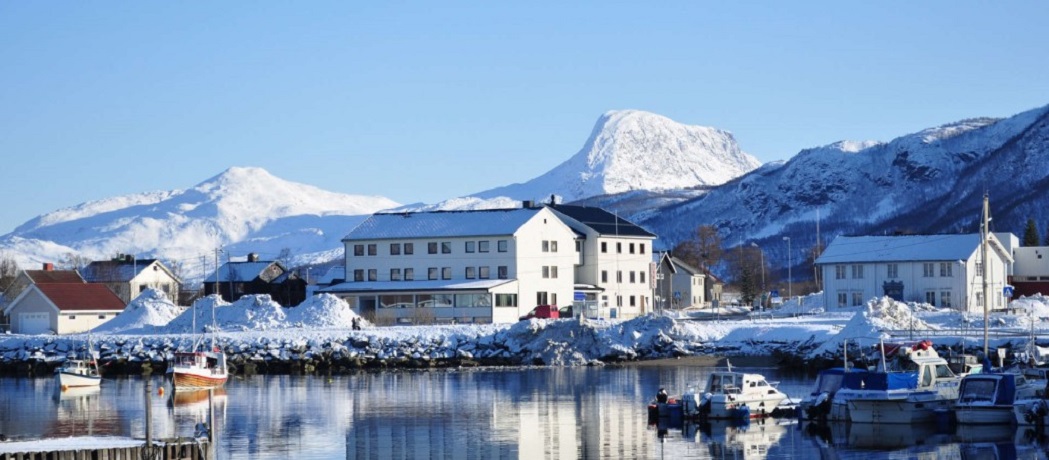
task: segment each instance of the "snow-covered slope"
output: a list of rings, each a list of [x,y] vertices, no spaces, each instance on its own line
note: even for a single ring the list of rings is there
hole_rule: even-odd
[[[634,110],[609,111],[599,118],[588,140],[580,151],[563,163],[544,174],[527,182],[497,188],[475,194],[479,198],[508,197],[519,200],[539,200],[556,194],[567,202],[603,195],[641,190],[660,191],[719,185],[758,167],[761,162],[741,151],[731,133],[708,127],[683,125],[660,115]]]
[[[52,212],[33,219],[0,238],[0,251],[13,256],[25,267],[36,267],[42,262],[61,262],[74,253],[91,260],[107,259],[119,253],[159,258],[181,269],[183,276],[192,279],[203,271],[199,256],[212,253],[216,247],[223,247],[233,256],[255,252],[274,259],[285,248],[293,259],[301,263],[326,260],[341,255],[340,238],[372,212],[399,206],[396,202],[383,197],[338,194],[310,186],[282,180],[259,168],[234,167],[187,190],[145,193],[90,202]]]
[[[645,214],[641,223],[660,235],[667,247],[684,239],[700,224],[715,225],[728,245],[757,243],[774,266],[784,266],[789,258],[796,264],[806,264],[807,251],[816,244],[817,224],[824,245],[837,234],[855,234],[976,232],[983,193],[989,193],[995,231],[1011,231],[1020,235],[1028,217],[1044,224],[1048,219],[1046,191],[1049,186],[1049,105],[1002,120],[983,118],[965,120],[903,136],[890,142],[841,142],[803,151],[782,165],[758,169],[692,200]],[[784,236],[790,236],[794,253],[788,258]],[[811,273],[811,266],[806,265],[801,273]]]

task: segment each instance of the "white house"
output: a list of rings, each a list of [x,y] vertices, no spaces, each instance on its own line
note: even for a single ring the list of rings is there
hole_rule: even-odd
[[[922,302],[941,307],[977,313],[983,311],[984,266],[980,233],[959,235],[924,235],[836,237],[816,261],[822,275],[825,304],[829,308],[861,305],[871,298],[886,296],[902,301]],[[986,269],[987,275],[986,282],[991,310],[1005,309],[1006,303],[1003,293],[1012,260],[1011,254],[995,235],[991,233],[988,237]]]
[[[632,318],[652,311],[652,299],[654,288],[655,265],[651,251],[652,243],[656,236],[643,228],[601,208],[558,204],[547,206],[579,235],[574,244],[574,250],[578,257],[575,264],[575,295],[578,300],[597,300],[601,310],[600,316],[610,318]]]
[[[390,213],[372,215],[343,238],[345,249],[345,282],[319,290],[344,298],[356,311],[380,323],[413,323],[444,322],[501,323],[512,322],[538,305],[570,305],[573,297],[573,268],[578,258],[573,249],[577,234],[546,207],[527,207],[513,209]]]
[[[160,261],[155,259],[138,259],[130,255],[111,260],[91,262],[81,270],[81,274],[85,281],[92,283],[104,284],[112,290],[126,305],[146,290],[152,288],[162,291],[172,300],[177,302],[181,284],[180,279]]]
[[[23,291],[3,310],[11,319],[11,332],[22,334],[38,334],[52,332],[59,334],[86,332],[117,316],[125,307],[122,301],[104,285],[85,283],[40,283],[33,284]]]
[[[674,310],[694,306],[703,306],[707,302],[706,295],[706,276],[702,271],[691,266],[668,253],[662,253],[659,258],[657,286],[658,298],[667,300],[660,307]]]

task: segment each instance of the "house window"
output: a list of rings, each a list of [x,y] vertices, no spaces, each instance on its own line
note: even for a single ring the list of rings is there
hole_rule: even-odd
[[[846,267],[843,265],[835,265],[835,279],[845,279],[846,275]]]
[[[645,245],[644,243],[640,243],[639,246],[639,250],[640,254],[645,254],[646,252]]]
[[[465,252],[468,253],[474,253],[476,244],[474,241],[466,241],[464,247],[465,245]]]
[[[475,277],[475,271],[476,271],[475,267],[469,266],[471,267],[465,267],[465,275],[466,279],[474,279]]]
[[[399,243],[391,243],[389,248],[390,252],[390,255],[400,255],[401,251],[401,244]]]
[[[401,269],[397,268],[391,268],[390,271],[390,280],[393,281],[400,281],[401,279]]]
[[[951,291],[942,291],[940,294],[940,306],[944,308],[953,308],[951,297]]]
[[[837,295],[837,301],[838,307],[845,307],[849,304],[847,304],[848,300],[848,294],[845,292],[839,292]]]
[[[429,267],[428,270],[428,280],[437,280],[438,278],[438,269],[435,267]]]
[[[976,306],[981,308],[984,306],[984,302],[983,293],[981,292],[976,292]]]
[[[630,283],[635,283],[636,281],[636,277],[635,272],[631,271],[629,273],[629,277]]]
[[[77,319],[76,318],[76,315],[68,315],[68,319],[73,320]]]
[[[500,252],[507,252],[508,248],[508,244],[507,240],[498,240],[497,243],[497,251]]]
[[[602,270],[601,273],[601,282],[604,283],[608,283],[608,274],[607,270]]]
[[[550,299],[551,305],[557,305],[557,294],[555,293],[551,293],[550,295]]]
[[[517,294],[495,294],[495,307],[517,307]]]
[[[619,295],[620,296],[616,296],[616,306],[618,307],[622,307],[623,305],[623,296]]]
[[[362,269],[355,269],[353,273],[355,282],[363,282],[364,280],[364,270]]]
[[[576,253],[580,253],[582,252],[583,242],[577,239],[574,243]]]
[[[403,273],[405,282],[406,281],[413,281],[414,279],[414,272],[413,268],[404,268]]]
[[[546,240],[542,240],[541,243],[542,252],[547,253],[545,252],[550,252],[550,241]]]
[[[953,276],[952,272],[952,268],[953,264],[949,262],[940,262],[940,277],[951,277]]]
[[[362,244],[355,244],[353,250],[354,256],[364,256],[364,245]]]
[[[551,242],[550,240],[550,252],[554,252],[554,253],[558,252],[558,243],[556,240],[552,240]]]
[[[451,242],[441,242],[441,253],[444,254],[451,254],[452,252],[452,247]]]
[[[863,274],[863,265],[857,264],[855,264],[851,266],[852,270],[852,278],[855,279],[861,279],[864,277]]]
[[[506,266],[498,266],[497,269],[497,277],[500,279],[507,279],[508,277],[508,267]]]
[[[887,264],[887,278],[892,279],[898,278],[898,264]]]
[[[404,243],[403,246],[403,253],[406,255],[413,255],[414,251],[414,247],[413,243]]]
[[[438,249],[438,246],[436,242],[428,242],[427,246],[428,250],[428,254],[437,254]]]
[[[636,298],[634,295],[630,295],[632,296],[629,296],[629,306],[634,307],[636,306]]]
[[[536,301],[536,305],[548,305],[548,293],[543,291],[539,291],[535,294],[537,294]]]
[[[377,281],[377,269],[369,269],[368,272],[368,280],[371,281]]]
[[[935,301],[936,295],[934,291],[927,291],[925,294],[925,301],[927,304],[935,306],[936,305]]]
[[[377,244],[372,243],[374,244],[368,244],[367,247],[368,255],[371,256],[376,256],[377,254]]]
[[[646,275],[644,271],[640,271],[639,270],[638,275],[639,273],[640,283],[645,283],[646,281]]]
[[[600,249],[601,253],[607,253],[607,242],[601,242]]]
[[[482,267],[478,267],[478,272],[480,280],[481,279],[489,279],[490,277],[490,267],[488,266],[480,266]]]
[[[923,263],[923,277],[933,277],[934,275],[934,264],[932,263]]]
[[[441,274],[443,280],[448,280],[452,279],[452,269],[449,267],[443,267],[441,272],[442,276]]]
[[[859,306],[863,304],[863,293],[860,291],[856,291],[852,293],[852,306]]]
[[[630,254],[634,254],[635,252],[635,243],[629,243],[629,252]]]
[[[98,315],[98,319],[102,319],[102,320],[106,319],[106,315],[102,314],[103,315]]]
[[[623,283],[623,272],[621,271],[617,271],[617,283]]]
[[[478,252],[483,253],[488,253],[489,251],[490,242],[486,240],[482,241],[478,241]]]
[[[982,276],[983,274],[983,262],[977,262],[975,265],[975,272],[976,276]]]

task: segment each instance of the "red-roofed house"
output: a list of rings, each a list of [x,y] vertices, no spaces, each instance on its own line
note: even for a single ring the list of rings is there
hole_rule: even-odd
[[[4,314],[11,318],[11,332],[21,334],[39,334],[52,332],[59,334],[86,332],[113,318],[125,308],[124,302],[105,286],[100,284],[76,283],[38,283],[26,289],[4,309]]]

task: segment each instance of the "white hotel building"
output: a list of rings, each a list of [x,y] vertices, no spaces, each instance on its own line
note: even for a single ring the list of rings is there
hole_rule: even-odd
[[[345,299],[355,311],[382,324],[443,322],[488,323],[511,323],[538,305],[570,306],[576,296],[602,301],[601,317],[631,317],[646,312],[651,302],[649,266],[652,234],[640,235],[637,226],[615,218],[611,235],[597,228],[612,214],[592,208],[569,206],[533,206],[527,201],[526,207],[510,209],[373,214],[345,237],[345,282],[319,290]],[[623,233],[618,238],[614,232],[620,227]],[[587,218],[596,216],[598,221],[586,222]]]

